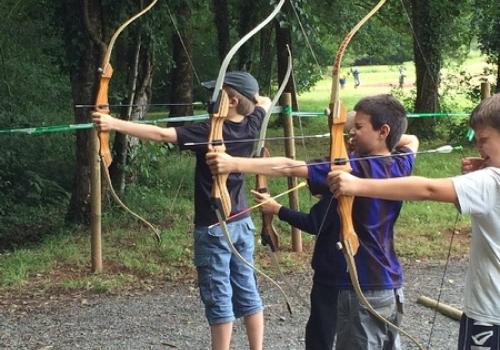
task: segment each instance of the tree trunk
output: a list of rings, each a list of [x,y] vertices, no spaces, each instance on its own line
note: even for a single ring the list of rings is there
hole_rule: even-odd
[[[219,59],[221,63],[228,52],[230,48],[229,18],[228,4],[226,0],[212,0],[214,15],[214,19],[217,31],[217,40]]]
[[[439,101],[439,96],[440,72],[442,64],[442,56],[440,50],[440,27],[437,16],[431,12],[430,0],[411,0],[412,26],[415,32],[414,45],[414,52],[416,71],[416,77],[417,95],[415,105],[415,112],[437,112],[440,110]],[[435,123],[435,118],[422,118],[416,120],[412,123],[412,127],[417,127],[420,135],[432,137]]]
[[[171,103],[174,103],[170,108],[170,116],[184,116],[193,114],[193,106],[192,108],[193,97],[192,93],[193,87],[193,68],[190,63],[192,55],[192,37],[191,10],[187,3],[182,3],[174,10],[177,15],[179,33],[174,33],[172,37],[173,47],[173,59],[175,63],[175,67],[172,72],[171,82]]]
[[[239,28],[239,38],[244,36],[254,28],[257,22],[257,16],[260,11],[256,11],[256,6],[255,1],[239,1],[240,9]],[[239,49],[238,54],[238,70],[242,70],[246,71],[251,72],[253,63],[252,59],[252,55],[254,42],[254,37],[252,37]]]
[[[77,0],[68,0],[61,3],[61,11],[66,14],[63,21],[65,44],[65,50],[70,69],[70,79],[72,95],[74,104],[93,105],[95,97],[97,78],[96,68],[99,67],[103,52],[101,46],[90,38],[86,29],[81,1]],[[89,139],[89,131],[78,131],[76,135],[76,160],[71,199],[66,216],[67,221],[78,224],[88,224],[90,216],[89,200],[90,194],[90,173],[88,153]],[[103,28],[102,23],[102,11],[99,0],[87,0],[87,23],[92,32],[92,36],[102,37]],[[88,123],[91,110],[88,108],[77,108],[75,112],[75,123]]]
[[[114,188],[121,193],[125,190],[126,182],[126,174],[125,169],[130,147],[132,146],[130,143],[131,137],[120,133],[116,133],[114,138],[113,149],[114,157],[113,162],[110,168],[110,174]],[[135,109],[142,106],[135,107],[136,96],[136,92],[138,81],[138,74],[139,60],[141,48],[141,38],[139,33],[135,37],[135,45],[130,55],[125,53],[117,55],[120,57],[133,57],[132,64],[129,69],[128,84],[128,95],[124,102],[125,107],[121,109],[120,118],[124,120],[131,120],[132,112]]]
[[[273,63],[273,43],[272,38],[273,30],[273,26],[267,26],[261,30],[260,35],[260,63],[258,66],[258,72],[256,77],[260,84],[260,89],[262,94],[267,95],[271,94],[272,79]]]

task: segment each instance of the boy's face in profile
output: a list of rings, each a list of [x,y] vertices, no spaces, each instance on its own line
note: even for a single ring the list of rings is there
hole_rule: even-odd
[[[485,167],[489,166],[500,167],[500,131],[490,126],[482,126],[475,129],[476,146],[481,156],[484,160],[484,165]]]
[[[374,155],[388,152],[385,140],[386,137],[381,134],[381,130],[374,130],[371,121],[371,116],[361,111],[357,111],[354,120],[353,126],[350,130],[350,145],[355,152],[361,155]]]

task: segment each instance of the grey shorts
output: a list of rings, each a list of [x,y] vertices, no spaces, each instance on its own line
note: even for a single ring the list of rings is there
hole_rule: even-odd
[[[401,349],[399,333],[384,323],[375,318],[364,306],[359,303],[354,290],[341,290],[338,295],[337,308],[337,338],[335,350],[397,350]],[[374,308],[378,313],[389,321],[398,326],[400,325],[402,319],[404,298],[402,289],[391,289],[387,290],[378,290],[366,291],[363,293]]]

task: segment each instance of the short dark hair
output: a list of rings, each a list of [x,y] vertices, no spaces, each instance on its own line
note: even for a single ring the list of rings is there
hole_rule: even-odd
[[[362,99],[355,105],[354,109],[356,112],[360,111],[369,115],[372,126],[374,130],[379,130],[386,123],[390,128],[389,134],[386,140],[386,145],[391,152],[401,139],[402,134],[406,131],[408,123],[407,118],[406,111],[403,105],[394,97],[388,94],[383,94],[379,95],[371,96]]]
[[[489,126],[495,129],[500,132],[500,92],[485,99],[472,111],[469,122],[470,127],[473,129],[484,126]]]

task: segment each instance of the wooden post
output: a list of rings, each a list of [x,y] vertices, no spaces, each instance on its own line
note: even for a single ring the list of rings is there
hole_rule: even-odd
[[[491,96],[491,87],[489,83],[490,82],[481,82],[481,100],[483,100]]]
[[[459,321],[461,320],[463,312],[449,305],[439,302],[439,303],[435,300],[425,296],[421,296],[417,298],[417,303],[428,307],[434,309],[438,311],[444,315],[456,320]]]
[[[285,142],[285,152],[287,157],[294,159],[296,158],[295,144],[293,139],[294,135],[293,121],[291,113],[291,109],[292,97],[290,93],[283,93],[280,103],[284,110],[282,114],[283,119]],[[302,246],[301,231],[293,226],[291,230],[292,238],[292,248],[294,252],[302,252]],[[298,189],[289,194],[289,199],[290,209],[299,210],[299,202]],[[288,177],[288,188],[292,188],[298,185],[298,181],[296,177]]]
[[[99,156],[99,141],[96,129],[91,129],[90,134],[89,156],[91,183],[91,214],[90,218],[91,238],[91,272],[98,273],[102,272],[102,257],[101,234],[101,164],[101,160]]]

